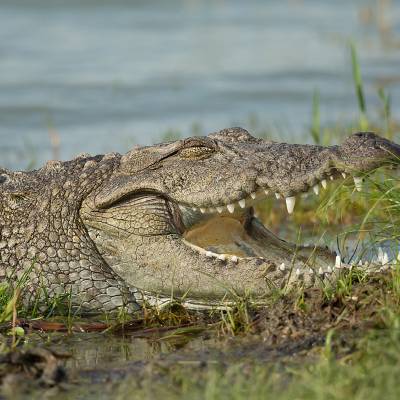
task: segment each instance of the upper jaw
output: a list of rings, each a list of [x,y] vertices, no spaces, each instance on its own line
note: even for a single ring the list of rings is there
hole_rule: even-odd
[[[260,201],[272,196],[278,199],[285,199],[286,207],[289,214],[293,213],[296,201],[296,195],[309,192],[319,195],[321,190],[325,190],[328,186],[330,181],[341,179],[346,179],[348,175],[346,172],[334,169],[320,175],[320,179],[315,177],[308,182],[304,182],[299,190],[289,189],[274,190],[267,186],[263,187],[259,187],[252,192],[244,194],[243,196],[232,200],[228,198],[215,204],[211,205],[207,203],[202,204],[186,202],[181,202],[177,203],[184,219],[185,226],[193,225],[195,221],[206,218],[208,216],[217,214],[234,216],[237,218],[247,210],[251,210],[254,205]],[[363,184],[363,178],[355,176],[353,178],[356,191],[361,191]]]
[[[350,174],[353,178],[356,191],[362,191],[363,176],[369,173],[377,167],[388,165],[400,160],[400,146],[394,143],[370,133],[361,133],[350,136],[342,145],[328,147],[304,145],[293,145],[264,143],[260,140],[255,143],[250,152],[254,157],[244,152],[243,158],[250,162],[237,173],[248,176],[239,184],[239,176],[236,183],[234,176],[230,178],[230,183],[225,182],[226,188],[223,187],[224,181],[216,183],[215,200],[209,193],[204,201],[199,201],[197,195],[195,201],[179,201],[181,205],[204,214],[222,213],[227,212],[232,214],[238,209],[243,209],[268,196],[274,195],[278,198],[285,198],[288,212],[293,213],[296,200],[296,195],[310,191],[318,195],[321,188],[325,189],[330,181],[345,178]],[[240,145],[237,150],[240,154]],[[204,187],[205,192],[209,189]]]

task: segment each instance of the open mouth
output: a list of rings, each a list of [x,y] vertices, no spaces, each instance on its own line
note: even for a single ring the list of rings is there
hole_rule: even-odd
[[[202,207],[186,204],[178,204],[184,228],[183,233],[184,243],[199,253],[211,258],[238,263],[241,259],[252,258],[266,258],[270,261],[274,261],[283,268],[282,263],[292,263],[294,256],[298,262],[314,269],[317,256],[319,258],[318,269],[322,266],[324,270],[330,271],[334,265],[338,266],[338,261],[335,253],[321,247],[296,245],[283,240],[267,229],[255,215],[254,207],[257,203],[270,197],[275,197],[284,201],[288,213],[293,214],[296,202],[296,195],[312,193],[319,196],[320,190],[326,189],[329,181],[348,178],[345,172],[335,171],[315,183],[306,190],[293,194],[289,197],[284,198],[280,193],[272,191],[268,188],[261,188],[236,201],[212,207]],[[355,190],[362,191],[363,177],[353,177]]]

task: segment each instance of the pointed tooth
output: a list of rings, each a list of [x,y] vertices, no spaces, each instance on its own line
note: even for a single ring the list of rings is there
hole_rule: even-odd
[[[379,247],[378,250],[378,256],[377,258],[378,262],[379,262],[383,264],[384,254],[382,247]]]
[[[345,172],[341,172],[341,174],[344,180],[345,178],[346,180],[346,176],[347,176]]]
[[[295,196],[291,196],[293,197],[288,197],[286,198],[286,202],[287,210],[289,214],[292,214],[294,209],[296,200]]]
[[[206,209],[204,208],[200,208],[200,211],[203,215],[205,213]]]
[[[318,271],[319,275],[323,275],[324,273],[322,267],[320,267]]]
[[[286,268],[285,263],[281,263],[279,266],[279,268],[281,271],[285,271]]]
[[[253,199],[257,198],[256,197],[256,193],[255,192],[251,192],[253,193],[250,193],[250,197]]]
[[[196,207],[192,207],[193,212],[194,211],[197,211],[197,208]]]
[[[224,261],[226,260],[226,255],[224,254],[219,254],[217,257],[219,260]]]
[[[275,195],[276,199],[280,199],[281,197],[282,196],[278,193],[275,193]]]
[[[265,196],[266,194],[268,197],[269,193],[269,190],[268,189],[264,189]]]
[[[327,268],[327,273],[329,273],[329,274],[333,272],[332,268],[329,266]]]
[[[238,261],[238,257],[235,255],[234,254],[231,258],[231,261],[235,263],[239,262]]]
[[[324,178],[321,182],[322,187],[325,189],[327,189],[327,182]]]
[[[358,265],[358,266],[362,267],[363,265],[362,260],[359,260]]]
[[[332,175],[330,175],[329,179],[333,181],[334,180],[334,176]]]
[[[245,208],[245,199],[242,199],[238,201],[238,203],[241,208]]]
[[[228,203],[227,208],[230,213],[233,213],[234,212],[234,208],[235,208],[234,204],[229,204]]]
[[[206,251],[205,255],[208,257],[212,258],[214,255],[214,253],[210,251]]]
[[[297,268],[296,271],[296,275],[299,276],[301,275],[301,272],[299,268]]]
[[[342,265],[341,266],[342,262],[341,264],[341,259],[340,255],[337,255],[335,259],[335,268],[340,269]]]
[[[309,268],[309,272],[312,276],[314,274],[314,270],[311,268]]]
[[[389,257],[388,253],[384,252],[383,258],[382,261],[382,265],[385,265],[389,263]]]
[[[385,252],[380,246],[378,249],[378,262],[380,262],[382,266],[383,265],[388,264],[389,260],[389,256],[387,252]]]
[[[319,188],[318,184],[317,184],[313,186],[313,190],[316,195],[320,194],[319,193]]]
[[[362,191],[363,183],[363,179],[360,177],[353,177],[354,183],[357,191],[361,192]]]
[[[223,211],[223,207],[219,206],[217,206],[216,209],[218,212],[218,213],[222,213]]]

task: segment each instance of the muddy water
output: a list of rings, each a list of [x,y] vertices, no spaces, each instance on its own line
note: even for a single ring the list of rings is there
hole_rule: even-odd
[[[315,288],[305,290],[301,299],[293,295],[276,299],[258,311],[249,310],[247,314],[238,313],[232,318],[235,323],[223,323],[222,314],[190,314],[190,319],[195,324],[179,329],[162,328],[149,330],[147,322],[143,326],[136,323],[125,325],[124,330],[117,329],[94,333],[77,332],[78,322],[74,323],[74,333],[29,332],[20,346],[25,349],[45,346],[59,356],[69,355],[63,362],[69,379],[53,388],[44,388],[35,381],[26,386],[19,380],[8,380],[6,389],[15,397],[17,393],[33,398],[77,399],[138,398],[165,398],[163,394],[176,392],[179,385],[197,385],[197,380],[212,379],[213,371],[226,371],[234,369],[248,373],[259,367],[268,372],[272,367],[282,380],[288,379],[291,367],[300,370],[307,363],[315,363],[321,359],[327,332],[331,329],[335,329],[335,337],[343,355],[355,350],[354,343],[369,329],[376,327],[381,318],[378,310],[382,308],[382,294],[387,297],[392,292],[388,289],[393,283],[391,274],[383,273],[371,278],[368,282],[364,280],[352,284],[350,297],[340,295],[328,302],[324,292]],[[94,320],[86,321],[85,326],[93,326]],[[151,395],[155,389],[161,395],[156,397]],[[231,331],[235,325],[236,335]],[[42,322],[43,329],[47,322]]]
[[[55,388],[39,388],[33,385],[28,390],[30,398],[40,398],[44,395],[50,398],[99,399],[126,398],[126,388],[151,384],[151,380],[162,389],[163,379],[169,379],[170,370],[181,369],[183,374],[193,369],[193,374],[199,374],[202,370],[221,369],[238,365],[246,365],[250,368],[257,366],[267,367],[277,363],[297,363],[306,358],[309,362],[316,355],[315,350],[324,343],[324,335],[311,335],[303,340],[291,341],[275,346],[268,345],[260,336],[218,337],[217,335],[208,333],[189,338],[185,336],[170,338],[157,334],[150,338],[140,338],[128,335],[123,336],[97,333],[91,334],[83,333],[70,335],[60,334],[50,334],[47,339],[47,347],[60,354],[67,354],[71,357],[64,363],[68,376],[68,381]],[[43,345],[43,337],[32,334],[29,340],[31,344]],[[16,387],[11,390],[18,395],[20,389]]]

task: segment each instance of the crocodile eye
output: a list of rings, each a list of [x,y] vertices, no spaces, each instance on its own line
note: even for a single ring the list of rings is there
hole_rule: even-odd
[[[183,158],[190,159],[199,159],[207,157],[211,155],[214,151],[214,150],[208,147],[202,146],[195,146],[191,147],[188,147],[184,148],[179,151],[179,156]]]

